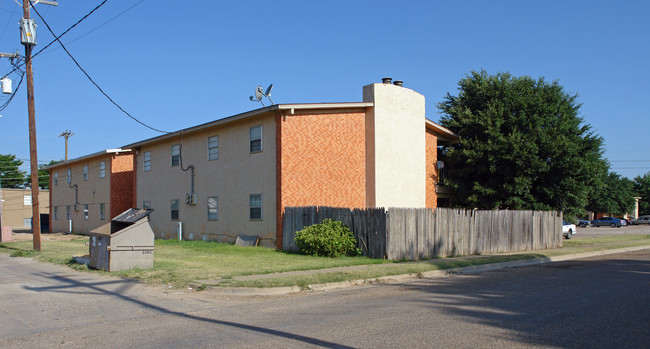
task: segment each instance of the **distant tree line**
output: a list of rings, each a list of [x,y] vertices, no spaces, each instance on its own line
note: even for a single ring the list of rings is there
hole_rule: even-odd
[[[24,188],[31,187],[31,174],[28,172],[20,169],[24,162],[11,153],[6,155],[0,154],[0,184],[2,188]],[[49,171],[42,168],[44,168],[61,161],[51,161],[48,163],[39,165],[38,178],[39,176],[39,187],[42,189],[49,189]]]

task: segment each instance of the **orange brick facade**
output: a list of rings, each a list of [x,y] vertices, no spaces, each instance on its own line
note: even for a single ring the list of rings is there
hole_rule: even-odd
[[[124,154],[122,155],[112,156],[110,163],[111,163],[110,198],[110,217],[111,219],[128,209],[133,207],[135,194],[134,189],[134,158],[133,154]]]
[[[437,196],[436,192],[437,174],[437,137],[430,131],[425,132],[426,156],[426,207],[434,210],[437,206]]]
[[[277,209],[277,245],[281,249],[282,239],[282,214],[286,206],[306,206],[365,207],[366,200],[365,143],[365,111],[357,112],[317,112],[311,111],[307,113],[297,113],[293,115],[276,116],[276,135]]]

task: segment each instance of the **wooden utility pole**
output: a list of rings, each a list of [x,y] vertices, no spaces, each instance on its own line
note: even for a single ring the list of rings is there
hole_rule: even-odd
[[[37,147],[35,117],[35,108],[32,63],[31,60],[32,44],[24,44],[25,48],[26,83],[27,89],[28,112],[29,128],[30,157],[31,179],[32,205],[32,216],[33,248],[36,252],[41,250],[40,223],[39,189],[38,172]],[[23,19],[30,20],[30,5],[29,0],[23,0]]]
[[[74,135],[70,130],[66,130],[66,131],[60,134],[59,137],[64,137],[65,139],[65,161],[69,160],[68,159],[68,138]]]

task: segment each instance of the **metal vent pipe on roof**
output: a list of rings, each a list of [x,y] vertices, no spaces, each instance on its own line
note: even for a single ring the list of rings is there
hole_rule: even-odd
[[[402,87],[403,85],[403,81],[399,80],[397,80],[392,83],[396,86],[398,86]]]
[[[382,83],[387,84],[391,84],[392,78],[388,77],[384,77],[386,78],[382,78]]]

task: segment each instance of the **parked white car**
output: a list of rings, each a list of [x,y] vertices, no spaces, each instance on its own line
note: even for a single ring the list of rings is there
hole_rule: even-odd
[[[634,225],[645,224],[649,224],[650,226],[650,215],[643,215],[645,216],[641,216],[636,219],[635,219],[630,222]]]
[[[571,238],[576,232],[576,225],[565,221],[563,221],[563,236],[567,239],[571,239]]]

